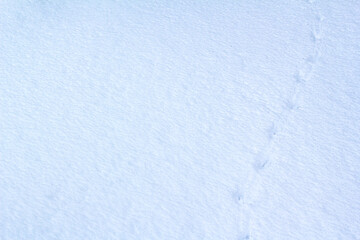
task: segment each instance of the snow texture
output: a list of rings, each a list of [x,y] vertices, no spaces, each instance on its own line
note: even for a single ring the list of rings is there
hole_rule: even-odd
[[[100,239],[172,239],[241,240],[314,239],[335,240],[360,239],[360,2],[356,0],[304,1],[300,0],[282,1],[210,1],[52,0],[1,0],[0,5],[0,240],[59,239],[67,240]]]

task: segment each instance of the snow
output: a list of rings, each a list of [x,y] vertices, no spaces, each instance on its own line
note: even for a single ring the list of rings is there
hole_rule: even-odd
[[[224,239],[228,240],[297,239],[360,239],[360,5],[358,1],[301,1],[145,1],[107,0],[99,1],[1,0],[0,7],[0,240],[29,239]]]

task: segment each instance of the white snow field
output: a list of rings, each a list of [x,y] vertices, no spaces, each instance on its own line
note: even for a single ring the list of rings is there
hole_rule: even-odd
[[[0,0],[0,240],[86,240],[90,239],[139,240],[148,239],[181,240],[269,240],[314,239],[335,240],[360,239],[360,0],[276,1],[224,0],[218,1],[112,0]]]

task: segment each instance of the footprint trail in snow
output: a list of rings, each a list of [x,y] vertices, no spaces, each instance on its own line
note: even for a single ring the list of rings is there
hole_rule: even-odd
[[[320,55],[320,49],[319,45],[322,37],[321,24],[324,19],[323,15],[320,14],[319,11],[312,8],[312,12],[316,15],[316,22],[311,32],[311,36],[313,44],[312,54],[308,56],[293,76],[293,88],[288,98],[284,99],[283,109],[271,123],[266,133],[267,137],[267,144],[260,148],[260,149],[253,159],[251,172],[242,192],[238,194],[238,200],[240,208],[241,222],[241,234],[239,240],[244,240],[251,239],[251,230],[252,215],[253,208],[260,199],[261,195],[264,190],[262,183],[262,172],[266,170],[273,163],[271,157],[274,147],[278,145],[280,136],[289,118],[293,112],[300,108],[299,103],[299,99],[302,93],[307,87],[307,82],[311,80],[314,71]],[[309,1],[309,4],[313,5],[314,1]]]

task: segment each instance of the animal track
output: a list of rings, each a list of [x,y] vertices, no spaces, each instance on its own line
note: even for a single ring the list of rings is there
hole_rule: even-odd
[[[290,111],[299,109],[298,105],[295,103],[293,99],[288,99],[284,101],[284,106],[285,104],[286,109],[290,110]]]
[[[267,159],[263,154],[258,154],[255,159],[254,164],[253,162],[253,167],[256,171],[257,172],[258,172],[264,169],[267,164],[269,161],[268,157]]]
[[[250,235],[246,234],[245,236],[241,236],[241,237],[237,239],[241,240],[250,240]]]
[[[254,167],[257,171],[264,168],[269,160],[266,158],[265,153],[270,151],[275,140],[278,136],[279,131],[281,131],[281,128],[285,125],[291,111],[287,110],[294,110],[299,109],[297,102],[298,96],[301,91],[306,87],[306,82],[310,80],[316,64],[319,58],[320,54],[319,50],[318,43],[321,38],[321,23],[324,18],[321,14],[317,14],[317,18],[316,18],[318,22],[316,28],[318,30],[312,31],[314,38],[314,42],[313,53],[306,58],[302,65],[297,71],[294,75],[295,83],[292,92],[288,98],[284,100],[284,105],[283,110],[275,121],[271,123],[271,125],[267,131],[268,140],[268,144],[261,150],[256,154],[254,162]]]
[[[275,123],[273,122],[269,128],[268,127],[267,133],[269,141],[271,141],[275,136],[276,138],[277,131]]]
[[[243,200],[244,199],[243,196],[243,191],[242,191],[238,188],[237,190],[232,193],[234,199],[237,204],[240,204],[244,203]]]
[[[310,33],[312,38],[313,46],[312,54],[305,58],[302,65],[294,74],[294,84],[292,92],[289,95],[284,101],[283,109],[275,121],[272,122],[270,127],[266,131],[268,141],[255,156],[252,164],[253,170],[250,174],[246,185],[243,192],[237,196],[239,202],[241,202],[243,218],[241,225],[242,225],[242,232],[246,233],[238,239],[250,239],[250,228],[252,203],[254,199],[250,199],[259,192],[262,186],[260,179],[262,173],[271,163],[270,153],[271,153],[274,147],[278,142],[279,137],[282,130],[286,124],[288,119],[293,112],[299,109],[298,99],[302,91],[307,87],[307,83],[311,78],[315,67],[320,57],[319,42],[323,37],[321,29],[321,23],[324,19],[323,15],[319,14],[316,10],[312,9],[312,11],[316,12],[316,25]],[[308,3],[313,4],[314,0],[309,0]]]

